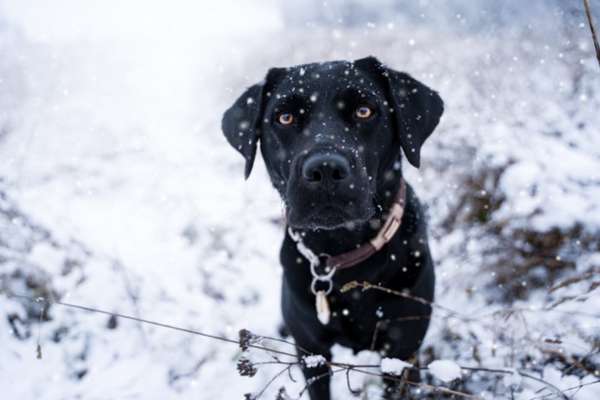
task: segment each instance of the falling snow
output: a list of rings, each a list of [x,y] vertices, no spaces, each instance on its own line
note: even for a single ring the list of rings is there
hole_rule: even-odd
[[[65,0],[47,7],[37,0],[6,0],[0,6],[0,304],[0,385],[4,397],[14,399],[117,398],[242,399],[244,394],[257,391],[278,372],[278,367],[260,366],[251,379],[237,375],[238,346],[101,315],[51,306],[41,318],[42,304],[5,297],[7,291],[39,297],[54,294],[66,301],[235,338],[242,327],[264,335],[278,337],[280,277],[278,249],[283,233],[282,206],[262,166],[256,166],[249,181],[243,179],[243,161],[226,143],[219,128],[222,111],[246,88],[263,79],[268,68],[329,59],[354,59],[373,54],[396,69],[404,70],[439,91],[447,106],[442,123],[423,148],[420,170],[396,162],[426,208],[436,275],[436,308],[420,355],[424,381],[435,385],[460,378],[465,390],[491,400],[515,392],[515,398],[529,399],[550,394],[544,385],[517,372],[523,369],[561,389],[577,400],[599,399],[598,369],[597,339],[600,303],[599,288],[591,279],[599,272],[600,192],[600,77],[578,1],[557,9],[554,2],[505,1],[497,14],[492,3],[475,8],[472,1],[378,3],[378,7],[338,1],[220,2],[210,7],[186,0],[182,6],[141,1],[89,3]],[[408,365],[403,361],[334,346],[334,360],[375,366],[394,374]],[[370,399],[380,399],[380,382],[352,372],[352,387],[365,387]],[[512,372],[501,376],[462,371],[458,365],[500,368]],[[346,376],[333,376],[334,399],[348,399]],[[284,377],[278,382],[295,396],[304,385]],[[315,366],[323,361],[317,354],[304,360]],[[407,271],[390,253],[389,265]],[[320,79],[301,69],[301,79]],[[344,308],[345,321],[357,317]],[[42,358],[35,358],[38,336]],[[275,399],[277,386],[264,395]],[[239,125],[242,136],[251,122]],[[443,306],[462,316],[448,316]],[[386,318],[382,308],[374,317]]]

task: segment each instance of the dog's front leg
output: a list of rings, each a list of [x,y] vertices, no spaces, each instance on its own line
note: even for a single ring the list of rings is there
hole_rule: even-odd
[[[328,364],[332,360],[331,349],[332,343],[328,338],[326,333],[321,328],[320,323],[315,319],[309,322],[305,321],[301,322],[297,319],[289,326],[296,343],[297,356],[304,376],[306,381],[306,386],[311,400],[330,400],[330,380],[332,371]]]
[[[307,357],[305,352],[301,350],[298,350],[298,357],[302,366],[302,370],[305,378],[308,391],[311,400],[330,400],[330,381],[332,370],[328,365],[321,363],[318,365],[312,365],[306,360],[310,360],[310,356]],[[331,352],[324,350],[316,354],[318,354],[323,357],[327,362],[331,361]]]
[[[287,286],[284,281],[284,290],[282,298],[283,312],[286,327],[292,335],[296,343],[296,350],[302,371],[306,380],[307,389],[311,400],[330,400],[329,383],[331,379],[331,370],[325,362],[331,362],[331,347],[333,343],[314,313],[309,301],[298,300],[287,290]]]

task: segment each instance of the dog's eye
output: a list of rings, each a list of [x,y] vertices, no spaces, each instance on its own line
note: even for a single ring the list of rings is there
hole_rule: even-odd
[[[359,106],[355,111],[355,116],[360,119],[366,119],[370,118],[373,114],[373,110],[370,107],[366,106]]]
[[[277,121],[282,125],[290,125],[294,122],[294,118],[293,114],[289,113],[282,113],[277,117]]]

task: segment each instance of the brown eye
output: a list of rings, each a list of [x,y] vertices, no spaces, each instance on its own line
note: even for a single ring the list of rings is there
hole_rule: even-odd
[[[366,119],[370,118],[373,114],[373,110],[370,107],[366,106],[361,106],[356,109],[355,114],[357,118],[362,119]]]
[[[291,125],[294,121],[294,116],[290,113],[283,113],[278,116],[278,122],[282,125]]]

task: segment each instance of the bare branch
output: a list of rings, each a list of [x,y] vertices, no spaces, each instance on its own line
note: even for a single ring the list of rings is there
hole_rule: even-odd
[[[579,390],[584,387],[600,383],[600,380],[596,380],[591,382],[579,384],[579,385],[567,388],[563,390],[563,392],[567,392],[575,390]],[[534,397],[528,400],[538,400],[545,399],[553,395],[550,393]]]
[[[524,377],[537,381],[544,384],[548,388],[552,390],[558,397],[567,400],[569,400],[569,397],[560,389],[551,383],[547,381],[524,372],[520,371],[519,370],[519,374]]]
[[[341,369],[334,370],[330,370],[325,373],[310,378],[306,384],[300,392],[298,398],[301,398],[303,394],[307,391],[310,386],[316,382],[326,377],[331,376],[332,376],[337,373],[342,372],[346,370],[346,368],[339,368]]]
[[[600,44],[598,40],[594,24],[590,7],[589,0],[583,0],[586,14],[590,29],[596,53],[596,57],[598,61],[599,67],[600,65]]]
[[[350,378],[350,373],[352,370],[352,368],[348,368],[347,370],[346,368],[346,384],[349,392],[354,395],[356,396],[360,395],[362,391],[359,389],[354,389],[351,387]]]
[[[135,317],[119,313],[102,310],[91,307],[68,303],[57,300],[50,301],[46,299],[42,298],[40,299],[47,304],[57,304],[65,307],[112,316],[144,323],[164,328],[178,331],[233,344],[240,345],[240,341],[206,333],[188,328],[185,328],[159,322]],[[291,357],[296,357],[296,354],[286,352],[254,344],[250,344],[249,347]],[[8,297],[20,298],[38,302],[41,300],[29,296],[13,294],[7,294]]]
[[[255,364],[248,362],[248,367],[253,369],[254,373],[246,375],[253,376],[258,365],[285,365],[283,369],[274,376],[256,396],[250,397],[256,399],[265,393],[266,389],[278,378],[287,372],[293,382],[291,371],[292,367],[300,365],[296,354],[269,347],[262,344],[256,344],[257,339],[265,339],[287,344],[294,347],[299,351],[308,353],[291,342],[281,339],[255,335],[246,330],[240,331],[240,339],[236,340],[199,331],[122,314],[55,300],[50,301],[44,298],[35,298],[28,296],[12,294],[8,294],[9,297],[21,298],[44,304],[43,311],[50,304],[55,304],[70,308],[113,316],[174,330],[237,345],[243,349],[252,348],[264,351],[271,355],[273,361],[260,362]],[[330,368],[328,372],[310,379],[302,390],[300,396],[316,381],[339,372],[345,372],[348,390],[355,395],[361,391],[351,388],[349,375],[351,371],[367,375],[379,377],[383,379],[402,383],[430,390],[467,398],[479,399],[480,397],[441,386],[437,386],[409,381],[405,379],[382,373],[379,365],[361,365],[328,361],[323,363]],[[421,302],[432,303],[406,293],[396,291],[366,282],[362,283],[352,282],[344,287],[347,291],[358,286],[364,289],[375,289]],[[523,370],[516,370],[522,377],[542,383],[555,395],[568,400],[567,395],[556,386]],[[506,375],[515,373],[515,369],[506,369],[479,367],[459,366],[462,370]],[[280,360],[276,355],[294,357],[294,361],[288,361]],[[463,318],[459,313],[438,305],[456,317]],[[428,370],[427,367],[412,366],[407,368],[419,370]],[[38,336],[38,354],[41,354],[40,334]],[[522,315],[518,310],[511,310],[509,314],[515,313]],[[373,368],[378,371],[368,371]]]
[[[275,381],[282,375],[290,370],[293,365],[288,365],[288,366],[279,372],[268,381],[262,389],[257,395],[253,396],[253,399],[259,399],[265,392],[271,384]]]

